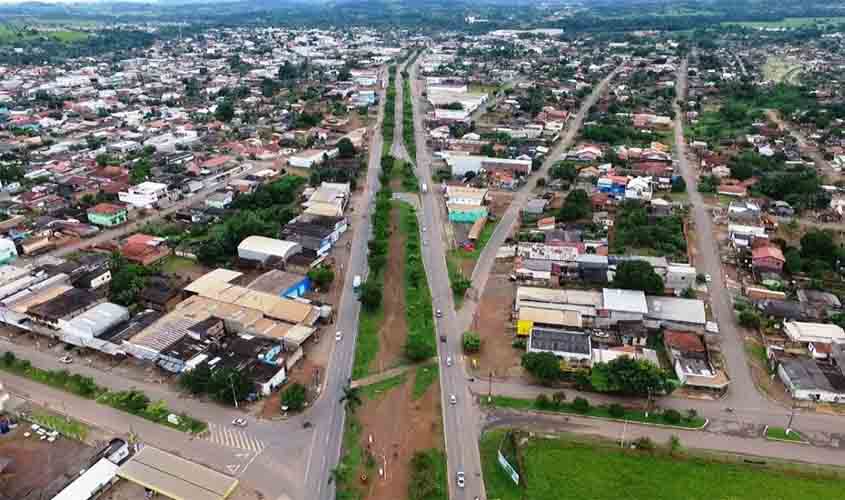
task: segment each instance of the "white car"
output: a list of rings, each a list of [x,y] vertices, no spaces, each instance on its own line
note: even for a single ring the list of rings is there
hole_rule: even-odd
[[[436,312],[436,317],[438,318],[442,318],[442,311],[439,309],[437,309]]]
[[[423,226],[422,228],[422,232],[426,232],[427,229],[426,226]]]
[[[242,418],[238,417],[240,418],[235,418],[232,422],[233,427],[234,426],[241,427],[246,427],[247,423],[246,419]]]
[[[455,395],[453,394],[451,395],[450,396],[450,404],[452,405],[456,405],[457,401],[457,399]]]
[[[452,357],[450,356],[448,356],[446,360],[447,367],[448,366],[452,366],[453,362]]]
[[[711,283],[712,281],[712,276],[709,274],[705,274],[705,279],[706,283]]]
[[[341,331],[337,331],[335,337],[338,342],[342,340],[342,333]]]
[[[456,478],[458,487],[463,488],[465,487],[465,475],[463,471],[459,471],[458,473],[457,471]]]
[[[59,361],[64,364],[69,364],[73,363],[73,358],[70,356],[67,355],[60,358]]]

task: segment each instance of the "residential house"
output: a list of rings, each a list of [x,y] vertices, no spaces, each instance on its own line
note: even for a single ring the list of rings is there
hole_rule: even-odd
[[[135,263],[146,266],[150,265],[170,255],[171,251],[164,239],[140,233],[130,236],[120,248],[121,254],[128,260]]]
[[[665,330],[663,336],[666,352],[672,364],[674,371],[678,378],[685,386],[722,392],[727,388],[729,381],[723,372],[716,370],[710,362],[707,349],[701,336],[695,333]]]
[[[126,207],[109,203],[100,203],[88,209],[87,214],[88,220],[93,224],[105,227],[113,227],[125,223],[128,219],[128,212]]]
[[[762,245],[752,249],[752,267],[757,272],[766,272],[781,273],[785,262],[785,258],[779,247],[772,245]]]

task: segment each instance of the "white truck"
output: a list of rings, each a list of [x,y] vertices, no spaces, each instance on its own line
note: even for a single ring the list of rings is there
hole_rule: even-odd
[[[353,289],[356,293],[360,288],[361,284],[361,276],[359,275],[355,275],[353,279]]]

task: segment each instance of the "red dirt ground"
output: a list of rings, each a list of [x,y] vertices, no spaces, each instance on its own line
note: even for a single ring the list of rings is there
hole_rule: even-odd
[[[515,335],[514,330],[509,326],[515,293],[515,287],[508,279],[507,274],[496,273],[490,275],[480,302],[476,320],[471,329],[481,334],[482,346],[480,353],[475,356],[478,360],[478,367],[477,374],[487,376],[492,370],[495,376],[504,376],[520,374],[519,364],[522,351],[512,347],[511,343]]]
[[[29,430],[29,424],[23,421],[16,430],[0,438],[0,456],[14,460],[0,476],[0,498],[20,500],[36,500],[42,498],[50,498],[57,493],[84,468],[88,466],[88,461],[93,455],[93,450],[78,442],[65,438],[61,438],[52,443],[41,441],[34,437],[25,438],[23,433]]]
[[[376,459],[377,465],[375,473],[364,486],[366,500],[396,500],[408,498],[408,488],[410,476],[410,461],[414,452],[434,448],[442,448],[440,396],[438,383],[431,385],[424,396],[418,400],[412,400],[414,376],[413,371],[408,373],[406,381],[403,385],[388,392],[376,400],[367,400],[358,411],[358,418],[362,425],[361,444],[364,451],[369,446]],[[378,477],[378,468],[383,467],[386,459],[385,477]],[[370,434],[373,438],[373,444],[368,444]]]
[[[392,367],[399,363],[402,359],[407,330],[405,304],[404,281],[404,270],[406,237],[399,229],[400,211],[394,208],[391,212],[391,236],[389,240],[388,260],[384,275],[383,307],[384,313],[384,319],[379,334],[379,348],[374,367],[376,373]]]

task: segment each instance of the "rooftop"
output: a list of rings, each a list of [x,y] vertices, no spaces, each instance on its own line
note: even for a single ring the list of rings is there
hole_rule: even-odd
[[[644,314],[648,313],[648,308],[644,291],[606,288],[602,290],[603,304],[603,308],[613,311],[623,312]]]
[[[590,342],[590,336],[580,332],[548,329],[544,328],[534,328],[531,333],[530,344],[533,349],[577,354],[584,355],[589,355],[591,347]]]

